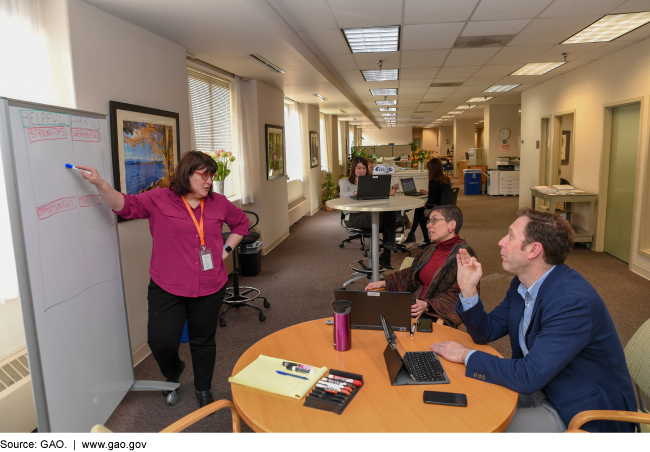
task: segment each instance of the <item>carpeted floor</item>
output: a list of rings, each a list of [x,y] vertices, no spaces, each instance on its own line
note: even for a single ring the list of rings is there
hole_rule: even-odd
[[[256,312],[245,308],[231,310],[226,314],[227,327],[217,329],[217,360],[212,387],[215,400],[232,397],[227,379],[240,355],[253,344],[269,334],[297,323],[331,316],[332,293],[352,274],[348,264],[362,256],[357,242],[342,249],[337,245],[348,236],[340,227],[340,212],[322,210],[312,217],[305,217],[290,227],[290,235],[268,255],[262,258],[262,272],[256,277],[242,278],[240,284],[259,287],[272,305],[264,310],[267,320],[259,323]],[[464,224],[460,234],[476,251],[484,271],[481,287],[481,297],[488,311],[502,301],[513,277],[502,270],[498,243],[516,217],[519,199],[515,197],[464,196],[462,187],[458,203],[464,214]],[[650,281],[629,271],[627,264],[604,253],[596,253],[577,244],[566,262],[569,266],[581,272],[594,286],[607,304],[623,344],[627,342],[641,324],[650,317],[650,304],[646,302],[650,287]],[[198,408],[193,386],[193,375],[188,344],[181,344],[180,355],[188,364],[180,382],[179,401],[175,407],[166,406],[164,397],[158,392],[129,393],[105,425],[116,432],[156,432]],[[185,430],[189,432],[230,432],[232,428],[229,410],[223,410]],[[137,380],[164,380],[153,358],[149,355],[135,370]],[[506,357],[511,356],[508,337],[490,344]],[[392,263],[398,268],[405,254],[393,255]],[[368,282],[357,282],[347,287],[351,289],[363,289]],[[420,250],[411,243],[410,250],[416,255]],[[244,423],[243,431],[252,431]],[[421,231],[416,236],[421,240]]]

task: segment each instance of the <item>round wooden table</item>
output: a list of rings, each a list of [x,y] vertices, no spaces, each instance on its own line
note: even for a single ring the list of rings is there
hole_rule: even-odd
[[[333,326],[325,324],[325,318],[292,326],[269,335],[252,346],[241,356],[233,370],[233,376],[256,359],[260,354],[315,366],[361,374],[364,379],[364,385],[341,415],[303,406],[304,400],[297,400],[233,384],[231,385],[233,401],[242,418],[255,432],[500,432],[509,424],[516,410],[517,393],[500,386],[465,377],[465,366],[441,359],[451,384],[391,386],[383,355],[387,344],[382,330],[352,330],[352,350],[337,353],[333,346]],[[431,343],[446,340],[453,340],[472,348],[500,356],[491,346],[474,344],[467,333],[434,323],[432,333],[415,333],[413,340],[408,332],[394,332],[407,351],[427,350]],[[465,393],[469,402],[467,408],[425,404],[422,399],[424,390]]]
[[[371,212],[372,223],[371,232],[371,257],[372,269],[371,282],[379,281],[379,212],[388,211],[401,211],[419,208],[425,205],[427,198],[426,196],[419,197],[398,195],[399,196],[391,196],[387,199],[373,200],[355,200],[351,198],[337,198],[327,201],[326,206],[339,210],[355,212]]]

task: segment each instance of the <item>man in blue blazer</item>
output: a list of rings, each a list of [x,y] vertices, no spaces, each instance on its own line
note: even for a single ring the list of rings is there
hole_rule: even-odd
[[[466,253],[459,254],[457,278],[462,293],[456,309],[475,343],[486,344],[509,334],[512,350],[512,359],[504,359],[482,352],[473,350],[451,341],[433,344],[430,348],[447,360],[466,364],[466,376],[506,387],[519,393],[518,410],[506,431],[529,432],[563,432],[575,414],[587,410],[614,410],[637,411],[636,401],[620,340],[610,315],[601,297],[584,277],[563,263],[573,246],[573,232],[568,222],[557,215],[528,209],[518,211],[518,218],[510,227],[507,234],[499,243],[504,270],[515,275],[503,302],[489,314],[485,312],[476,289],[482,275],[481,263]],[[581,427],[587,431],[632,432],[636,426],[630,423],[606,421],[593,421]]]

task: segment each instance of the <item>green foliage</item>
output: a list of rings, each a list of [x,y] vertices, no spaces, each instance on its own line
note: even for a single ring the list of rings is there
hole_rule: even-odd
[[[325,181],[322,185],[322,194],[321,199],[323,204],[328,201],[336,197],[338,193],[338,188],[334,181],[333,177],[331,173],[327,173],[326,178],[325,176]]]

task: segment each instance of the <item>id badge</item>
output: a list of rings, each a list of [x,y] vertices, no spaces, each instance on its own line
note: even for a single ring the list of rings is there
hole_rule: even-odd
[[[199,251],[202,268],[203,271],[207,271],[213,269],[214,267],[211,252],[211,250],[206,248]]]

